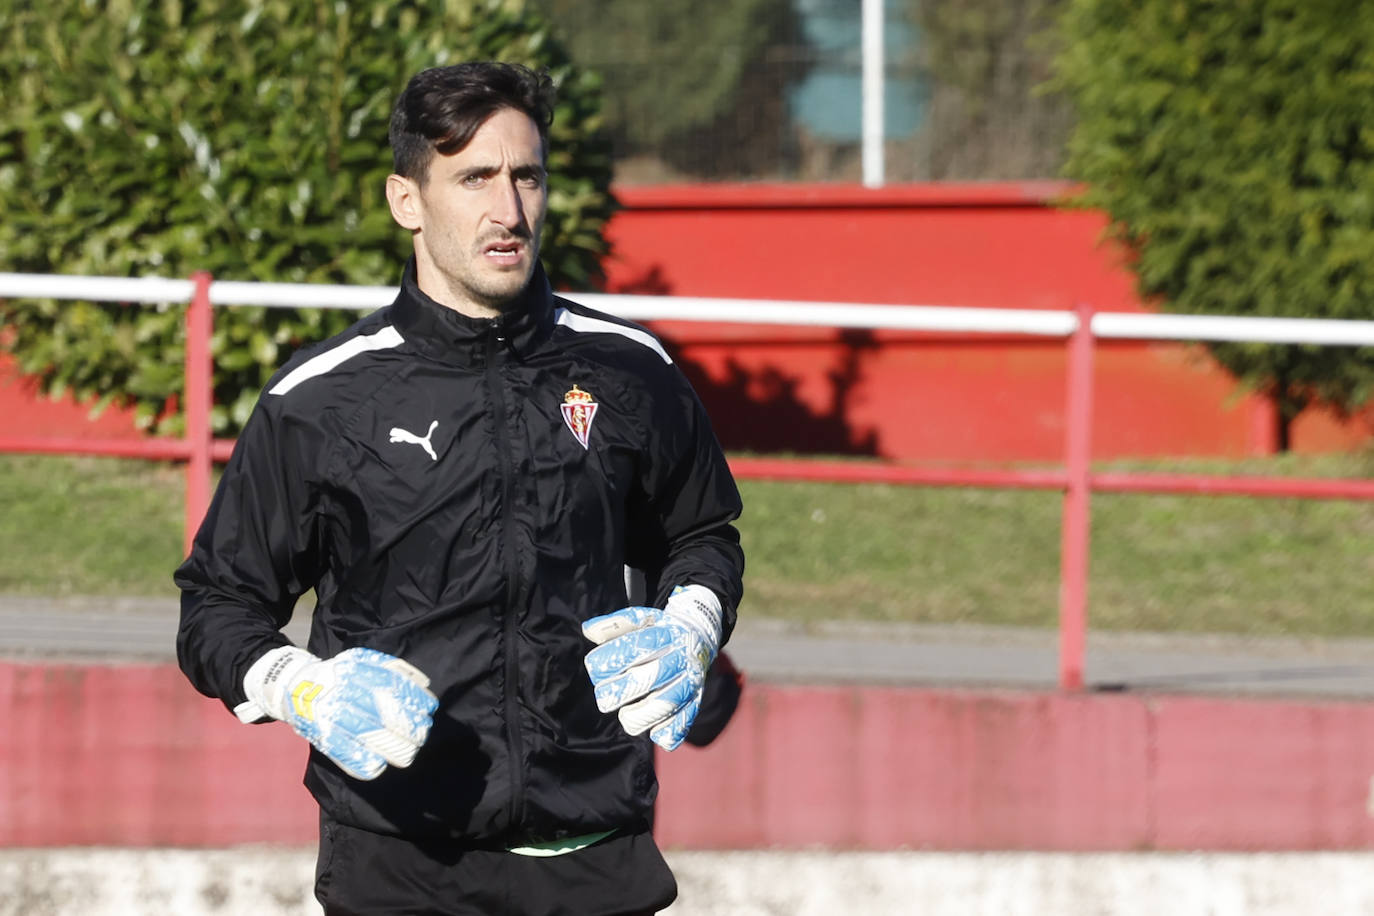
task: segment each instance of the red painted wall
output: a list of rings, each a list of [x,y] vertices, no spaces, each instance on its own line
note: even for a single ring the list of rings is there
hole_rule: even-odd
[[[614,252],[606,264],[610,291],[693,296],[1070,310],[1079,300],[1105,311],[1141,311],[1119,253],[1098,243],[1105,222],[1101,214],[1052,206],[1071,187],[1055,182],[891,186],[875,190],[843,185],[719,185],[625,188],[616,191],[625,207],[608,225]],[[668,340],[707,404],[723,444],[737,450],[864,454],[911,460],[1059,462],[1063,456],[1065,347],[1062,342],[1016,338],[833,331],[677,322],[654,327]],[[1093,448],[1096,458],[1165,455],[1244,455],[1272,449],[1270,409],[1261,399],[1242,396],[1198,346],[1112,342],[1098,348]],[[26,397],[0,359],[0,415],[13,435],[134,436],[127,415],[111,410],[97,425],[85,424],[83,410],[68,403],[54,408]],[[1297,451],[1350,449],[1374,437],[1373,409],[1352,422],[1311,410],[1295,426]]]
[[[54,400],[38,394],[34,383],[21,375],[10,357],[0,353],[0,427],[6,434],[66,438],[97,439],[137,439],[143,434],[134,426],[132,411],[110,408],[93,418],[89,407],[78,404],[69,396]]]
[[[663,845],[682,848],[912,848],[954,850],[1301,850],[1374,848],[1374,824],[1367,812],[1374,753],[1374,704],[882,687],[803,687],[750,683],[737,716],[713,746],[659,755],[661,790],[656,830]],[[242,726],[220,704],[197,695],[173,666],[88,666],[0,663],[0,847],[87,845],[144,846],[219,846],[246,843],[312,844],[316,836],[316,807],[300,783],[306,745],[284,725]]]
[[[715,185],[624,188],[615,191],[625,208],[612,222],[607,233],[615,249],[608,263],[610,291],[749,298],[825,300],[901,304],[936,304],[1045,309],[1070,308],[1079,298],[1099,304],[1103,310],[1139,311],[1129,278],[1108,253],[1094,249],[1104,220],[1094,212],[1057,209],[1048,204],[1072,188],[1060,182],[976,185],[940,184],[892,186],[876,190],[843,185]]]
[[[1073,189],[1062,182],[890,186],[876,190],[834,185],[725,185],[620,189],[626,209],[613,219],[608,233],[616,249],[607,266],[610,290],[695,296],[1069,310],[1079,301],[1103,311],[1142,311],[1119,252],[1098,242],[1106,221],[1098,212],[1058,209],[1052,203]],[[739,328],[679,323],[656,328],[676,343],[727,447],[871,454],[900,459],[979,461],[1060,461],[1063,453],[1064,343],[1015,338]],[[1113,342],[1098,349],[1093,447],[1096,458],[1189,454],[1238,456],[1271,450],[1267,403],[1240,393],[1198,346]],[[1352,424],[1313,410],[1295,428],[1296,450],[1349,449],[1374,435],[1374,410]]]

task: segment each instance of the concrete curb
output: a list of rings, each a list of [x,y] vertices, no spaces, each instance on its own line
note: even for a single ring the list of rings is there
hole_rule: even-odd
[[[672,916],[832,916],[838,912],[882,916],[919,912],[926,916],[1033,916],[1068,913],[1108,916],[1156,916],[1161,913],[1218,916],[1301,916],[1312,913],[1351,914],[1374,912],[1374,853],[1120,854],[855,852],[667,852],[667,858],[679,881],[680,899],[664,913]],[[294,848],[246,847],[226,850],[106,849],[0,850],[0,916],[198,916],[321,916],[312,894],[314,850]]]

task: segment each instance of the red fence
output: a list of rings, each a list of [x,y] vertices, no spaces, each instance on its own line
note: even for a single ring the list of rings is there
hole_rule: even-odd
[[[1059,684],[1070,691],[1083,687],[1091,492],[1194,493],[1374,500],[1374,480],[1348,480],[1123,473],[1097,474],[1091,470],[1093,366],[1096,339],[1241,340],[1328,345],[1374,346],[1374,322],[1095,313],[1085,305],[1074,312],[909,306],[571,294],[578,300],[634,320],[704,321],[894,329],[913,331],[1013,334],[1068,339],[1064,468],[1032,471],[931,468],[904,465],[744,458],[732,460],[732,469],[742,478],[1050,489],[1062,490]],[[190,282],[0,274],[0,295],[151,302],[189,301],[186,323],[186,435],[183,439],[85,440],[0,436],[0,452],[85,453],[187,461],[186,547],[209,504],[211,461],[226,459],[234,443],[211,436],[212,360],[210,349],[213,305],[319,306],[362,307],[384,305],[394,295],[390,288],[212,282],[208,274],[198,273]]]

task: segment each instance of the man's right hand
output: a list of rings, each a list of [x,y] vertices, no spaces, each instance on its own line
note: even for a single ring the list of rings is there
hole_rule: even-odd
[[[429,677],[400,658],[367,648],[353,648],[325,661],[293,645],[273,649],[253,663],[243,681],[248,700],[234,709],[241,721],[252,722],[268,716],[285,722],[350,775],[361,780],[373,780],[389,766],[408,767],[428,735],[438,700],[428,689]]]

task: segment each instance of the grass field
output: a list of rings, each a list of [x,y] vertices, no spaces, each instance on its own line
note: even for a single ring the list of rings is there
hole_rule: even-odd
[[[1057,611],[1060,496],[1053,492],[741,481],[747,511],[740,524],[748,559],[745,614],[802,621],[844,619],[1053,627]],[[1094,498],[1089,624],[1094,628],[1283,635],[1374,636],[1374,503],[1221,497],[1096,494]],[[0,459],[0,593],[56,595],[173,595],[170,574],[180,559],[183,474],[178,466],[116,459],[2,455]],[[1132,469],[1374,478],[1374,450],[1357,456],[1287,457],[1241,462],[1133,463]]]

